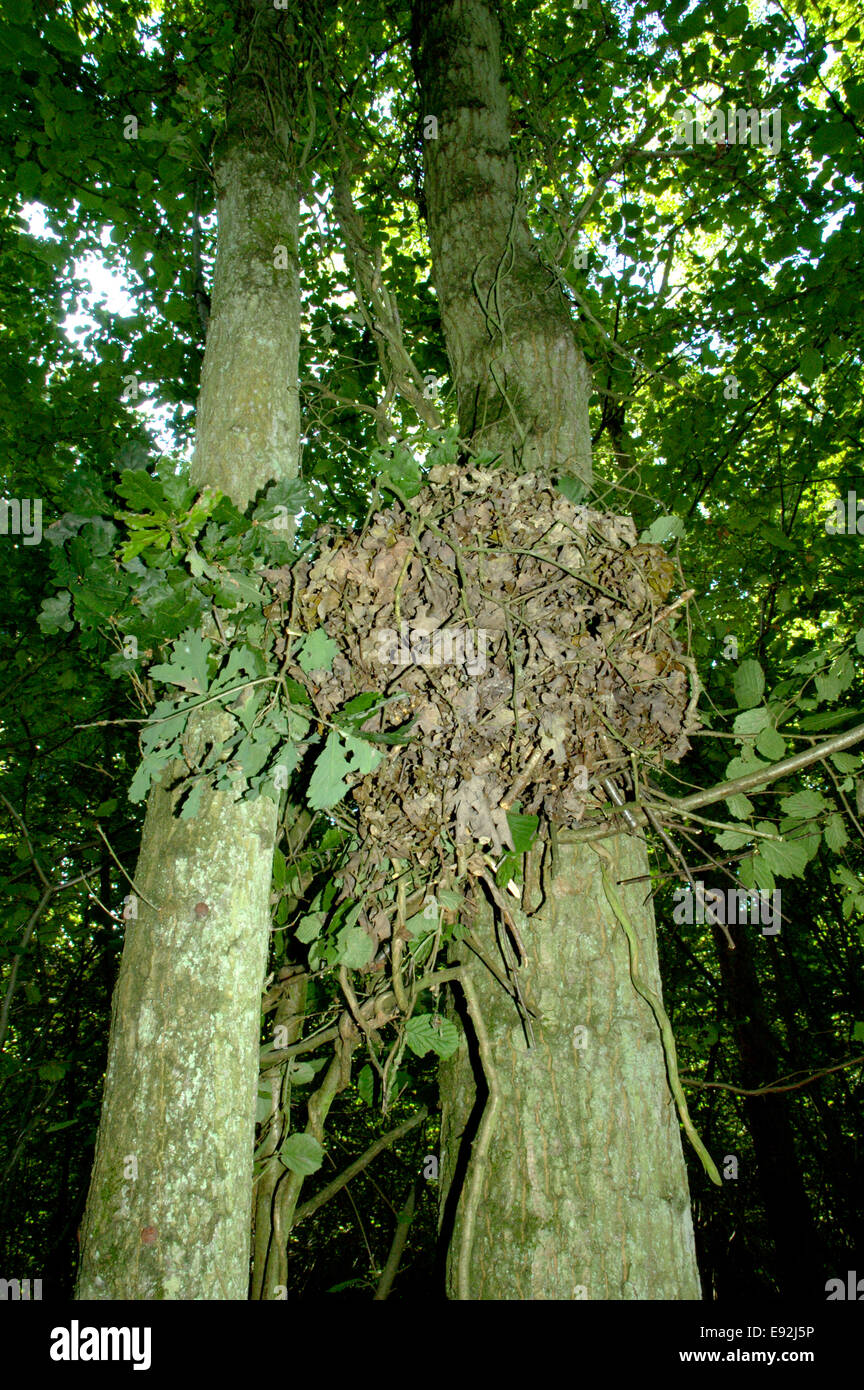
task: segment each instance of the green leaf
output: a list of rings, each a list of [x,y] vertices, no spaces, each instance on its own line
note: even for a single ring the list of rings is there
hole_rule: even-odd
[[[839,752],[831,755],[831,760],[838,771],[844,774],[853,773],[857,772],[860,767],[860,755]]]
[[[738,877],[742,886],[746,888],[758,888],[767,892],[773,892],[776,885],[772,871],[762,858],[757,854],[742,861],[739,866]]]
[[[351,770],[362,776],[368,775],[379,765],[384,755],[368,741],[361,737],[356,738],[347,732],[341,736],[347,751],[353,759]]]
[[[746,795],[740,793],[736,793],[726,799],[725,803],[730,813],[736,821],[742,821],[754,812],[752,803]]]
[[[336,805],[345,795],[348,790],[348,785],[344,778],[351,770],[345,755],[342,741],[336,731],[331,731],[328,736],[324,748],[317,758],[307,791],[307,802],[313,810],[326,810]]]
[[[166,499],[160,482],[143,470],[124,470],[116,489],[119,495],[129,502],[133,510],[141,512],[166,512]]]
[[[799,373],[807,384],[811,384],[818,379],[822,372],[822,359],[820,353],[812,347],[807,347],[801,354],[799,361]]]
[[[517,854],[523,854],[530,849],[534,841],[539,825],[539,817],[532,815],[523,815],[519,813],[508,811],[506,814],[511,836],[513,851]]]
[[[361,1070],[358,1076],[357,1083],[358,1094],[363,1101],[368,1105],[372,1106],[374,1097],[374,1074],[370,1065],[367,1063]]]
[[[783,798],[780,802],[780,809],[786,815],[806,819],[813,817],[828,808],[828,803],[820,792],[810,790],[805,790]]]
[[[170,662],[154,665],[149,673],[152,678],[176,685],[193,694],[204,694],[208,688],[207,661],[211,647],[211,642],[193,629],[189,629],[172,645],[172,658]]]
[[[733,678],[733,685],[736,699],[740,709],[749,709],[759,704],[765,689],[765,677],[760,663],[752,658],[742,662],[735,671]]]
[[[331,671],[332,667],[332,662],[339,649],[337,645],[327,634],[323,628],[318,628],[305,636],[298,650],[297,658],[299,666],[307,674],[315,670]]]
[[[848,842],[848,836],[843,818],[839,813],[834,813],[828,819],[825,825],[823,833],[826,846],[834,852],[839,852]]]
[[[302,943],[309,944],[319,936],[327,915],[323,912],[313,912],[304,916],[300,921],[296,930],[297,939]]]
[[[201,777],[194,782],[188,794],[184,799],[180,814],[181,820],[192,820],[198,813],[202,796],[209,780],[205,777]]]
[[[771,761],[777,761],[783,758],[786,752],[786,742],[780,733],[775,729],[770,727],[763,730],[756,740],[755,746],[758,752]]]
[[[353,969],[358,969],[370,962],[375,950],[373,939],[361,924],[349,923],[337,935],[337,961]]]
[[[582,480],[572,475],[562,475],[556,485],[558,490],[566,499],[575,505],[582,505],[590,494],[590,486]]]
[[[286,878],[287,862],[284,855],[278,847],[274,849],[273,870],[273,883],[277,891],[281,891],[284,887]]]
[[[809,859],[808,846],[803,840],[761,841],[758,854],[778,877],[801,877]]]
[[[38,1067],[38,1074],[40,1079],[48,1081],[59,1081],[65,1076],[71,1064],[65,1060],[55,1059],[44,1062]]]
[[[736,780],[740,777],[750,775],[770,766],[755,756],[751,749],[747,748],[741,756],[730,760],[725,771],[725,779],[731,781]]]
[[[498,886],[504,886],[511,880],[520,886],[522,882],[522,856],[509,850],[503,856],[496,871],[495,879]]]
[[[71,631],[74,626],[69,614],[72,595],[67,589],[54,596],[44,599],[41,610],[38,615],[37,621],[41,631],[47,635],[52,635],[60,631]]]
[[[423,1057],[431,1051],[443,1059],[452,1055],[458,1048],[460,1040],[459,1031],[452,1022],[441,1015],[423,1014],[416,1014],[405,1024],[405,1041],[410,1050],[419,1057]]]
[[[720,846],[725,849],[734,850],[740,849],[754,838],[752,826],[738,825],[719,833],[715,832],[715,838]]]
[[[390,457],[379,450],[373,451],[372,462],[379,466],[378,486],[386,489],[391,482],[401,494],[409,499],[417,495],[423,486],[422,476],[419,463],[406,449],[396,446]]]
[[[817,691],[822,699],[833,701],[852,684],[854,677],[854,666],[848,654],[844,652],[835,660],[827,674],[820,674],[815,677],[815,683]]]
[[[733,730],[736,735],[754,735],[764,730],[770,724],[770,715],[768,709],[762,706],[752,709],[747,709],[735,717]]]
[[[279,1150],[279,1157],[284,1166],[291,1171],[303,1176],[309,1176],[320,1168],[323,1162],[324,1151],[320,1143],[314,1136],[303,1133],[293,1133],[285,1140]]]
[[[853,711],[845,709],[827,713],[808,716],[799,720],[799,727],[801,731],[814,732],[830,729],[847,722],[851,726],[864,715],[864,711],[860,710]]]
[[[681,518],[676,515],[666,515],[655,520],[639,537],[640,543],[665,545],[671,540],[682,537],[686,534],[684,523]]]

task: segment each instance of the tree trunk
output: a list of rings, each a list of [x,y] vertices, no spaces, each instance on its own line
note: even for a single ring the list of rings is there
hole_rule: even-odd
[[[465,1019],[469,1043],[442,1067],[442,1234],[449,1239],[448,1292],[459,1299],[691,1299],[700,1297],[686,1173],[658,1024],[630,980],[628,942],[601,889],[601,861],[592,846],[563,847],[558,875],[544,878],[545,902],[524,937],[529,963],[519,976],[527,1002],[535,1008],[535,1046],[529,1049],[511,1000],[467,950],[464,963],[485,1024],[500,1102],[495,1129],[487,1148],[477,1137],[487,1098],[471,1020]],[[520,202],[517,168],[510,149],[507,99],[501,76],[497,21],[483,0],[417,1],[414,7],[414,59],[425,116],[436,116],[439,135],[425,144],[429,233],[447,348],[458,396],[460,434],[523,469],[569,472],[590,480],[589,374],[562,291],[537,254]],[[604,841],[614,881],[636,880],[618,890],[639,940],[642,978],[659,995],[656,940],[645,849],[635,838],[620,836]],[[487,924],[486,954],[496,949]],[[482,1162],[476,1189],[473,1168]]]
[[[102,1115],[82,1237],[77,1297],[85,1299],[246,1299],[248,1286],[253,1145],[258,1068],[261,990],[268,950],[269,898],[277,810],[272,800],[236,801],[221,793],[205,793],[195,819],[179,820],[169,774],[150,794],[136,876],[137,918],[129,922],[113,1007]],[[285,143],[260,80],[275,60],[268,27],[279,22],[278,11],[266,16],[249,9],[239,56],[243,74],[232,90],[227,127],[217,159],[218,245],[213,298],[199,401],[193,483],[218,487],[242,508],[268,481],[297,474],[300,407],[298,397],[299,286],[296,259],[298,199]],[[206,718],[208,735],[217,739],[232,717],[221,711]]]

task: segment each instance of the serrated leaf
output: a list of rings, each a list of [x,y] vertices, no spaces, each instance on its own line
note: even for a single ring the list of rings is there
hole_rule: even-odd
[[[302,1133],[290,1134],[279,1149],[279,1157],[284,1166],[291,1171],[303,1176],[308,1176],[317,1171],[322,1165],[324,1153],[322,1146],[314,1136]]]
[[[730,813],[734,819],[740,822],[753,813],[753,804],[745,794],[737,793],[727,798],[725,803]]]
[[[725,780],[733,781],[743,776],[747,776],[766,768],[769,764],[758,758],[752,748],[747,747],[740,757],[733,758],[728,764],[725,771]]]
[[[736,850],[753,840],[753,829],[745,825],[739,825],[727,829],[722,832],[715,832],[714,838],[723,849]]]
[[[351,771],[363,776],[367,775],[376,769],[382,760],[383,754],[364,738],[354,736],[346,732],[342,736],[342,740],[348,753],[352,759]]]
[[[834,813],[828,819],[824,827],[823,833],[826,846],[834,852],[838,852],[847,844],[849,839],[843,818],[839,813]]]
[[[737,703],[740,709],[749,709],[759,704],[765,690],[765,677],[760,663],[754,659],[749,659],[742,662],[735,671],[733,678],[733,686]]]
[[[781,799],[780,808],[784,815],[807,819],[817,815],[828,807],[828,803],[820,792],[812,790],[805,790]]]
[[[759,707],[745,710],[736,716],[733,726],[733,732],[737,735],[754,735],[764,730],[770,723],[770,715],[768,710],[764,705]]]
[[[437,898],[441,906],[449,910],[457,911],[461,906],[463,901],[462,894],[454,890],[439,888],[437,891]]]
[[[416,1014],[405,1025],[405,1044],[420,1058],[432,1051],[442,1059],[449,1057],[458,1049],[460,1038],[459,1031],[451,1021],[440,1015]]]
[[[758,853],[740,863],[738,874],[739,880],[745,888],[757,888],[766,892],[773,892],[776,885],[774,875],[770,867]]]
[[[844,774],[853,773],[858,771],[860,766],[860,756],[844,752],[840,752],[831,755],[831,760],[838,771]]]
[[[316,939],[319,935],[326,919],[326,914],[322,912],[312,912],[305,915],[300,921],[296,930],[297,939],[302,943],[307,944]]]
[[[759,855],[777,877],[801,877],[809,860],[808,845],[802,840],[781,840],[779,841],[764,841],[760,843]]]

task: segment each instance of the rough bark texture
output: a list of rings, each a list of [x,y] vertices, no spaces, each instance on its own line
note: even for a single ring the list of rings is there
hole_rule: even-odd
[[[699,1299],[687,1180],[676,1111],[669,1089],[659,1032],[651,1009],[631,986],[626,935],[609,909],[599,878],[599,859],[591,846],[563,847],[558,875],[544,880],[547,903],[522,934],[530,964],[520,972],[520,986],[534,1017],[535,1046],[528,1049],[516,1009],[488,972],[468,964],[492,1050],[502,1102],[482,1177],[470,1267],[472,1299],[542,1300]],[[486,1098],[482,1067],[475,1052],[471,1019],[461,1016],[469,1042],[440,1070],[443,1108],[441,1166],[445,1230],[456,1212],[448,1265],[448,1294],[459,1297],[457,1277],[471,1167],[460,1142],[464,1131],[472,1139]],[[600,844],[611,853],[614,880],[642,879],[618,890],[639,938],[642,976],[649,988],[661,993],[644,846],[631,837],[618,836]],[[490,960],[498,958],[490,926],[480,939]]]
[[[414,8],[415,62],[426,114],[438,118],[437,138],[426,141],[426,203],[435,282],[458,401],[460,433],[478,447],[491,449],[525,470],[558,469],[591,480],[591,446],[586,405],[591,376],[555,271],[542,263],[521,206],[517,166],[511,149],[507,95],[501,80],[498,23],[486,5],[473,2],[442,4],[422,0]]]
[[[248,1286],[252,1168],[262,980],[266,963],[276,807],[267,797],[249,803],[206,792],[193,821],[179,821],[168,777],[150,795],[136,877],[138,917],[128,927],[113,1008],[103,1109],[82,1237],[77,1297],[96,1299],[246,1299]],[[217,168],[219,236],[212,315],[202,378],[193,481],[218,487],[242,507],[270,479],[294,475],[298,467],[297,363],[299,299],[296,259],[297,197],[273,131],[254,63],[235,95]],[[225,713],[207,713],[197,731],[217,738]],[[288,269],[274,269],[274,246],[288,246]],[[248,28],[253,59],[255,22]]]
[[[473,1024],[463,1013],[468,1041],[442,1069],[442,1231],[449,1240],[448,1289],[454,1299],[687,1299],[700,1297],[685,1167],[659,1030],[649,1007],[632,986],[626,937],[603,895],[598,856],[589,845],[562,849],[560,872],[545,884],[546,903],[527,931],[523,993],[537,1014],[530,1051],[513,1003],[472,955],[464,955],[489,1038],[500,1102],[495,1131],[484,1158],[468,1253],[463,1232],[472,1219],[473,1168],[487,1095]],[[418,1],[414,9],[414,57],[425,113],[438,116],[438,138],[425,144],[429,230],[447,347],[458,395],[461,431],[474,444],[488,445],[527,469],[568,470],[590,478],[589,376],[562,294],[536,254],[520,205],[516,168],[509,147],[506,94],[501,80],[497,21],[482,0]],[[641,880],[620,890],[641,945],[641,972],[650,989],[660,990],[645,846],[626,836],[606,841],[614,880]],[[496,952],[490,925],[485,939],[488,954]]]

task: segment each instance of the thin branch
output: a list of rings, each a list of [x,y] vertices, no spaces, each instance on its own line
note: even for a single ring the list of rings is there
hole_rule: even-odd
[[[346,1169],[319,1192],[296,1210],[292,1226],[293,1230],[303,1220],[315,1213],[370,1164],[378,1154],[391,1146],[424,1121],[429,1115],[428,1107],[423,1106],[417,1113],[400,1125],[379,1138],[358,1158],[351,1163]]]
[[[722,1082],[705,1082],[689,1077],[680,1077],[681,1082],[689,1086],[704,1089],[721,1089],[736,1094],[747,1096],[757,1096],[787,1092],[804,1087],[829,1074],[864,1063],[864,1054],[846,1061],[830,1066],[789,1084],[781,1084],[783,1079],[765,1086],[754,1088],[744,1088]]]
[[[685,815],[688,811],[724,800],[734,794],[758,790],[790,773],[801,769],[864,740],[864,723],[813,747],[791,756],[773,765],[679,800],[670,800],[663,805],[669,813]],[[620,832],[614,821],[607,820],[600,824],[580,830],[558,832],[559,843],[571,844],[603,839]],[[636,804],[627,805],[628,813],[638,826],[649,821],[645,811]]]

